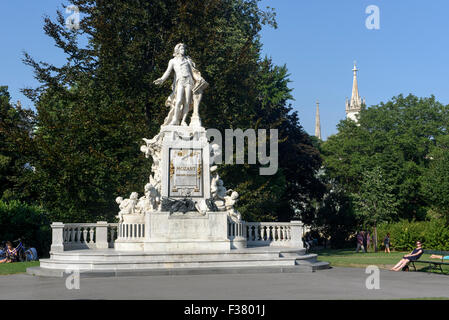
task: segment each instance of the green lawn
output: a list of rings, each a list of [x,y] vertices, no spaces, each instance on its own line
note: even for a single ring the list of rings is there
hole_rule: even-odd
[[[388,269],[395,265],[407,252],[391,252],[390,254],[380,251],[376,253],[372,252],[364,253],[360,252],[356,254],[355,250],[344,249],[340,250],[322,249],[313,252],[318,254],[318,260],[330,262],[332,266],[349,267],[358,267],[363,268],[369,265],[377,265],[379,268]],[[428,271],[428,266],[423,264],[418,264],[416,264],[418,271]],[[445,273],[449,273],[449,267],[443,265],[443,270]],[[420,260],[428,260],[429,255],[423,255]]]
[[[25,262],[7,263],[0,264],[0,276],[3,275],[22,273],[26,272],[26,269],[29,267],[39,266],[39,261],[33,261],[29,262]]]

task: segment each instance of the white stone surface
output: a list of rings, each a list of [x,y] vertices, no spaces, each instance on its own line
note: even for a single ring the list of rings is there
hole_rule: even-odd
[[[106,250],[78,250],[52,253],[50,259],[41,259],[41,268],[52,269],[64,269],[68,267],[77,268],[82,271],[97,270],[140,270],[163,269],[190,268],[218,268],[241,267],[261,267],[307,265],[315,263],[317,255],[313,254],[305,254],[304,250],[296,248],[265,248],[247,248],[234,250],[225,252],[221,250],[211,250],[211,249],[191,251],[182,248],[178,251],[164,252],[120,251],[112,249]]]
[[[149,229],[145,236],[145,243],[144,250],[147,252],[172,252],[182,250],[192,251],[203,250],[214,250],[229,251],[231,248],[231,244],[227,234],[228,226],[228,218],[226,212],[207,212],[203,215],[197,212],[190,212],[183,214],[171,214],[168,212],[153,212],[147,214],[147,220],[149,225]]]
[[[201,122],[199,116],[199,106],[204,89],[208,88],[208,83],[203,79],[200,72],[195,68],[195,64],[190,57],[186,56],[185,52],[186,46],[180,43],[175,46],[173,57],[175,58],[170,60],[167,69],[161,78],[154,81],[155,84],[160,85],[168,78],[173,70],[175,75],[172,87],[172,92],[166,102],[166,106],[170,107],[169,113],[164,121],[164,125],[178,125],[187,126],[186,122],[189,111],[193,109],[191,126],[200,126]]]

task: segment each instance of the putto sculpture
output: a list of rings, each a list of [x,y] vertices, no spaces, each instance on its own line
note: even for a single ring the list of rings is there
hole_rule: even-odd
[[[160,86],[170,75],[173,70],[175,74],[172,88],[172,92],[166,101],[166,106],[171,108],[162,125],[178,125],[187,126],[186,119],[189,111],[193,109],[193,112],[190,126],[200,126],[199,113],[199,104],[201,100],[203,91],[208,87],[208,83],[203,79],[200,72],[195,68],[195,64],[190,57],[186,56],[185,52],[186,48],[186,44],[180,43],[175,46],[173,57],[169,62],[167,69],[161,78],[156,79],[153,83]]]

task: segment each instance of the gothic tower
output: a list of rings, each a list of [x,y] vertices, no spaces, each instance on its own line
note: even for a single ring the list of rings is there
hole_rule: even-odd
[[[317,138],[321,140],[321,130],[320,119],[319,106],[319,102],[317,99],[316,106],[316,118],[315,131],[315,135]]]
[[[359,70],[357,69],[356,62],[354,62],[353,75],[353,84],[351,100],[346,99],[346,115],[347,119],[351,119],[356,122],[358,121],[356,116],[358,115],[362,107],[362,104],[365,104],[365,99],[362,100],[359,95],[357,77],[357,73]]]

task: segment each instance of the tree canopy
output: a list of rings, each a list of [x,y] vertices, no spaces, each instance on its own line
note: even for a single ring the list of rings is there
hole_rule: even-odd
[[[383,174],[383,180],[392,188],[391,192],[394,196],[398,213],[396,218],[417,219],[424,219],[431,202],[423,191],[421,177],[427,172],[431,162],[429,153],[434,150],[436,142],[440,137],[447,136],[449,123],[449,106],[445,106],[436,101],[435,97],[421,98],[411,95],[405,97],[400,95],[385,103],[379,104],[361,111],[359,123],[348,120],[341,121],[338,127],[338,133],[323,143],[322,148],[325,167],[330,176],[342,184],[349,193],[361,194],[363,173],[379,168]]]
[[[30,200],[33,196],[29,183],[29,179],[33,174],[33,169],[30,163],[34,154],[34,147],[32,139],[34,124],[34,113],[30,110],[23,109],[19,103],[15,105],[11,104],[9,92],[7,87],[1,85],[0,90],[0,199],[9,200]]]

